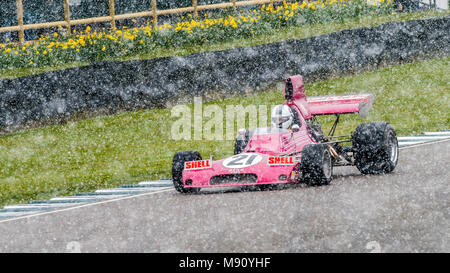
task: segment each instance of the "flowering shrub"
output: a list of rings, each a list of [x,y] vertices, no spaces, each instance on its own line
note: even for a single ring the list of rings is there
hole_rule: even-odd
[[[172,47],[199,46],[210,43],[224,42],[244,37],[250,37],[263,34],[269,34],[277,29],[288,27],[339,21],[349,18],[372,15],[390,14],[393,10],[390,0],[374,0],[370,3],[365,1],[353,0],[320,0],[311,2],[301,1],[284,2],[279,6],[263,5],[257,9],[234,12],[230,12],[228,16],[220,17],[206,14],[196,17],[189,15],[182,17],[172,24],[165,23],[155,28],[148,21],[146,25],[134,28],[123,28],[112,31],[108,30],[94,31],[89,26],[82,32],[73,31],[72,35],[67,35],[62,32],[48,33],[37,41],[27,42],[21,44],[8,42],[0,45],[0,69],[53,66],[74,62],[91,62],[114,58],[140,55],[149,53],[157,47],[168,48]]]

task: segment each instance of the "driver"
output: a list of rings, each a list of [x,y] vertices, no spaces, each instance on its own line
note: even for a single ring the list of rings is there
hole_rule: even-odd
[[[272,126],[276,128],[290,129],[293,123],[294,117],[292,111],[289,106],[285,105],[278,105],[273,108],[271,116]]]

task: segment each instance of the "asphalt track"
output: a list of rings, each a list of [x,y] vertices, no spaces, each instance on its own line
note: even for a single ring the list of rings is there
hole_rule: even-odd
[[[240,192],[235,189],[220,191],[205,191],[201,194],[183,196],[172,189],[90,204],[13,219],[0,221],[0,252],[313,252],[450,252],[450,202],[449,185],[450,141],[441,141],[401,149],[398,166],[393,174],[363,176],[353,167],[335,168],[335,178],[329,186],[313,187],[298,185],[277,190]]]

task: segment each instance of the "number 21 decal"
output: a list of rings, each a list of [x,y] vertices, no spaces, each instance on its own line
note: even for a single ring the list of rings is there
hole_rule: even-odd
[[[224,160],[222,164],[224,167],[231,168],[243,168],[258,164],[260,162],[261,162],[262,158],[260,155],[251,153],[247,153],[249,154],[239,154],[231,157]]]

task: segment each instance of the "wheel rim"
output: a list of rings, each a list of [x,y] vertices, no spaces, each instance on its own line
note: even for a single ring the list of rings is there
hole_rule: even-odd
[[[398,155],[398,144],[397,140],[395,136],[391,131],[389,134],[387,146],[388,146],[389,156],[391,162],[394,163],[397,161]]]
[[[325,150],[324,154],[323,169],[324,176],[328,179],[331,177],[331,168],[332,168],[330,152],[329,154],[328,150]]]

